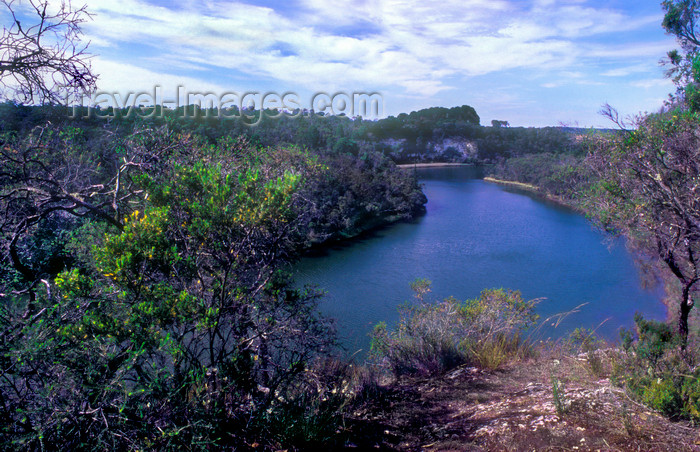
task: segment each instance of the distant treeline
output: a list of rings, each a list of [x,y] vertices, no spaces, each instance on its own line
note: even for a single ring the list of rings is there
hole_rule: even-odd
[[[375,152],[383,154],[397,163],[440,162],[490,163],[521,155],[544,153],[579,155],[583,153],[580,137],[590,132],[585,129],[558,127],[531,128],[507,127],[508,121],[492,121],[492,126],[481,126],[478,113],[468,105],[450,108],[435,107],[374,121],[303,111],[282,115],[275,111],[246,111],[235,114],[222,114],[216,109],[200,109],[196,104],[174,110],[157,107],[143,108],[90,110],[86,107],[73,108],[57,107],[28,107],[5,103],[0,106],[0,124],[3,130],[22,130],[45,121],[60,123],[73,116],[73,124],[89,127],[105,127],[127,131],[137,126],[161,126],[167,123],[171,129],[203,136],[214,142],[225,136],[247,136],[252,143],[260,146],[297,145],[311,150],[360,156]]]

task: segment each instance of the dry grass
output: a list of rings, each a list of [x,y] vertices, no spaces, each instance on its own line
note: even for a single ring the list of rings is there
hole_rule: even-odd
[[[421,280],[419,284],[412,284],[420,303],[404,306],[400,311],[400,320],[396,329],[389,331],[384,324],[378,325],[373,334],[372,350],[375,361],[384,365],[397,377],[408,375],[438,375],[463,364],[468,364],[490,369],[496,369],[508,361],[530,355],[530,343],[521,339],[522,332],[534,323],[537,318],[533,311],[537,300],[526,301],[522,299],[520,292],[501,289],[484,290],[478,299],[463,301],[450,298],[438,303],[424,302],[423,298],[429,290],[429,282]]]

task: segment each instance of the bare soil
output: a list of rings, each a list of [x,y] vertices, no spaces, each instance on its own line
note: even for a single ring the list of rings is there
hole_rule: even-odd
[[[700,451],[700,430],[688,423],[672,421],[631,400],[623,390],[613,385],[608,378],[592,374],[585,355],[557,359],[545,358],[516,363],[497,371],[484,371],[471,367],[461,367],[441,377],[404,379],[382,387],[379,394],[354,412],[345,425],[351,439],[345,449],[363,450],[442,451],[555,451]],[[564,386],[560,397],[556,401],[553,392],[553,379]]]

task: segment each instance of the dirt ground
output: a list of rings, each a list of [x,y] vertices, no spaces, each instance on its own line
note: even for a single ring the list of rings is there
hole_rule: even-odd
[[[586,364],[584,356],[558,359],[540,359],[513,364],[499,371],[483,371],[469,367],[461,367],[439,378],[407,379],[382,387],[380,394],[365,406],[356,410],[345,425],[351,440],[345,449],[364,450],[447,451],[539,451],[543,450],[618,451],[700,451],[700,430],[688,423],[673,422],[628,398],[623,390],[611,384],[608,378],[593,375]],[[554,381],[560,389],[558,397],[554,397]]]

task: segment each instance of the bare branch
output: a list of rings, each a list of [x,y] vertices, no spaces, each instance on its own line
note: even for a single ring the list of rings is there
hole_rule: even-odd
[[[74,9],[70,1],[62,1],[56,10],[52,10],[47,0],[28,0],[24,3],[13,0],[0,0],[0,9],[5,8],[11,18],[11,23],[4,24],[0,41],[0,94],[7,99],[13,98],[23,103],[42,103],[63,104],[73,96],[95,90],[97,76],[92,72],[87,51],[88,44],[82,45],[80,41],[82,33],[80,25],[90,18],[85,5]],[[23,7],[27,2],[30,7]]]

